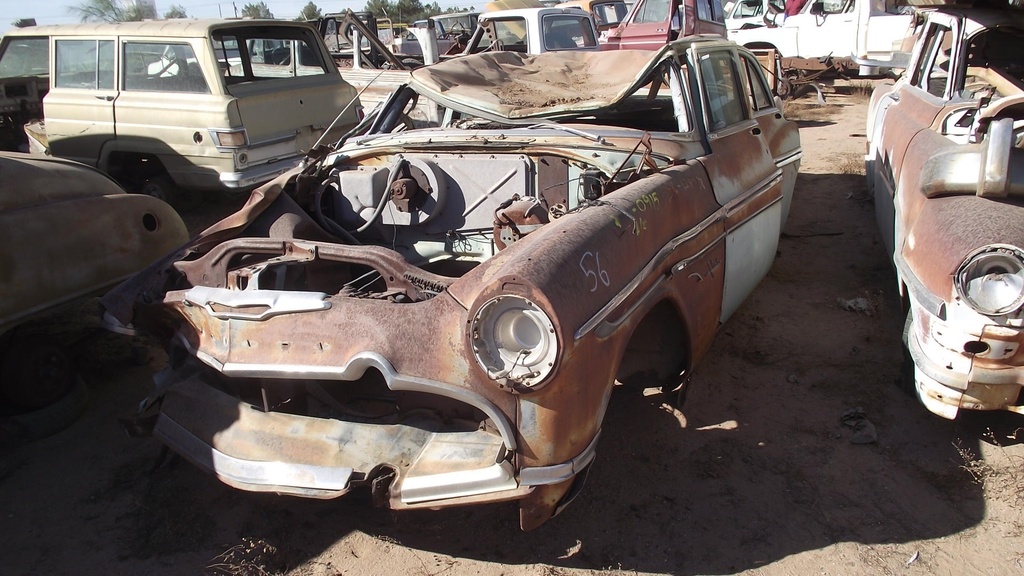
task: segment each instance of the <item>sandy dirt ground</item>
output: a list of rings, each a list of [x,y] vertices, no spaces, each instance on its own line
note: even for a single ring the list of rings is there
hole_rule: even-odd
[[[1024,574],[1024,418],[1005,414],[970,414],[955,423],[931,415],[898,388],[902,318],[891,267],[883,251],[861,173],[867,95],[854,89],[849,94],[833,94],[824,108],[805,98],[789,104],[787,113],[800,120],[804,156],[791,216],[771,272],[742,308],[723,326],[708,357],[696,368],[686,402],[677,410],[669,398],[617,389],[605,421],[597,459],[582,495],[562,514],[531,533],[520,533],[515,504],[397,513],[374,507],[359,493],[336,501],[313,501],[233,490],[181,460],[165,459],[156,439],[127,439],[117,423],[150,390],[152,373],[165,361],[159,351],[140,349],[125,337],[97,332],[75,347],[92,399],[84,415],[67,430],[34,443],[4,447],[0,461],[0,575],[214,574],[361,575],[390,574],[435,575],[705,574],[824,575],[879,574]]]

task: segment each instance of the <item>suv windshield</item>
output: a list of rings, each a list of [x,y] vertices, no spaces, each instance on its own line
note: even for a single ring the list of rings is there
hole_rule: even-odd
[[[48,76],[48,37],[13,37],[0,48],[0,78],[7,78],[21,76]]]

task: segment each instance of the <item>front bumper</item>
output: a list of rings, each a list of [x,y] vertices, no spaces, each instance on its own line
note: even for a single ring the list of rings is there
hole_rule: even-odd
[[[514,449],[510,449],[502,433],[485,427],[470,431],[440,431],[431,419],[411,416],[398,423],[382,424],[263,411],[203,382],[203,375],[194,375],[173,385],[163,395],[153,434],[178,453],[232,487],[252,491],[264,491],[316,498],[336,498],[359,486],[369,485],[376,499],[394,509],[442,506],[519,499],[528,496],[535,487],[561,483],[584,471],[594,457],[596,438],[581,454],[566,463],[516,470]],[[495,428],[506,428],[507,422],[495,423]]]
[[[279,160],[271,163],[254,166],[237,172],[220,172],[219,177],[221,185],[229,189],[241,189],[253,187],[271,180],[296,167],[302,160],[302,156],[296,156],[291,158]]]
[[[953,323],[941,320],[918,306],[912,306],[913,322],[907,334],[907,345],[915,367],[915,389],[920,400],[931,412],[948,419],[954,419],[960,410],[1005,410],[1024,414],[1022,388],[1024,384],[1024,366],[1012,364],[1024,343],[1024,328],[986,324],[974,333],[960,328]]]

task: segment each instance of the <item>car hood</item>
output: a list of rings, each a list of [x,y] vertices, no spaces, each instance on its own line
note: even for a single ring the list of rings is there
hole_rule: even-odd
[[[613,106],[636,89],[638,83],[644,82],[649,72],[673,51],[670,45],[658,51],[625,50],[602,52],[550,52],[537,55],[529,55],[513,52],[490,52],[456,58],[414,70],[410,86],[420,94],[455,110],[495,121],[519,123],[535,122],[541,119],[561,119],[578,116]]]

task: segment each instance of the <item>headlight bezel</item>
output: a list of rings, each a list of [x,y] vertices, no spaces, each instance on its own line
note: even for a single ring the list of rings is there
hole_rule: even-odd
[[[478,367],[498,386],[511,392],[520,393],[534,391],[546,385],[555,371],[561,347],[554,322],[549,314],[535,302],[521,295],[504,293],[490,298],[477,308],[469,322],[469,344]]]
[[[980,314],[994,318],[1012,315],[1020,310],[1024,303],[1024,250],[1008,244],[990,244],[974,250],[968,254],[954,272],[954,290],[958,298]]]

